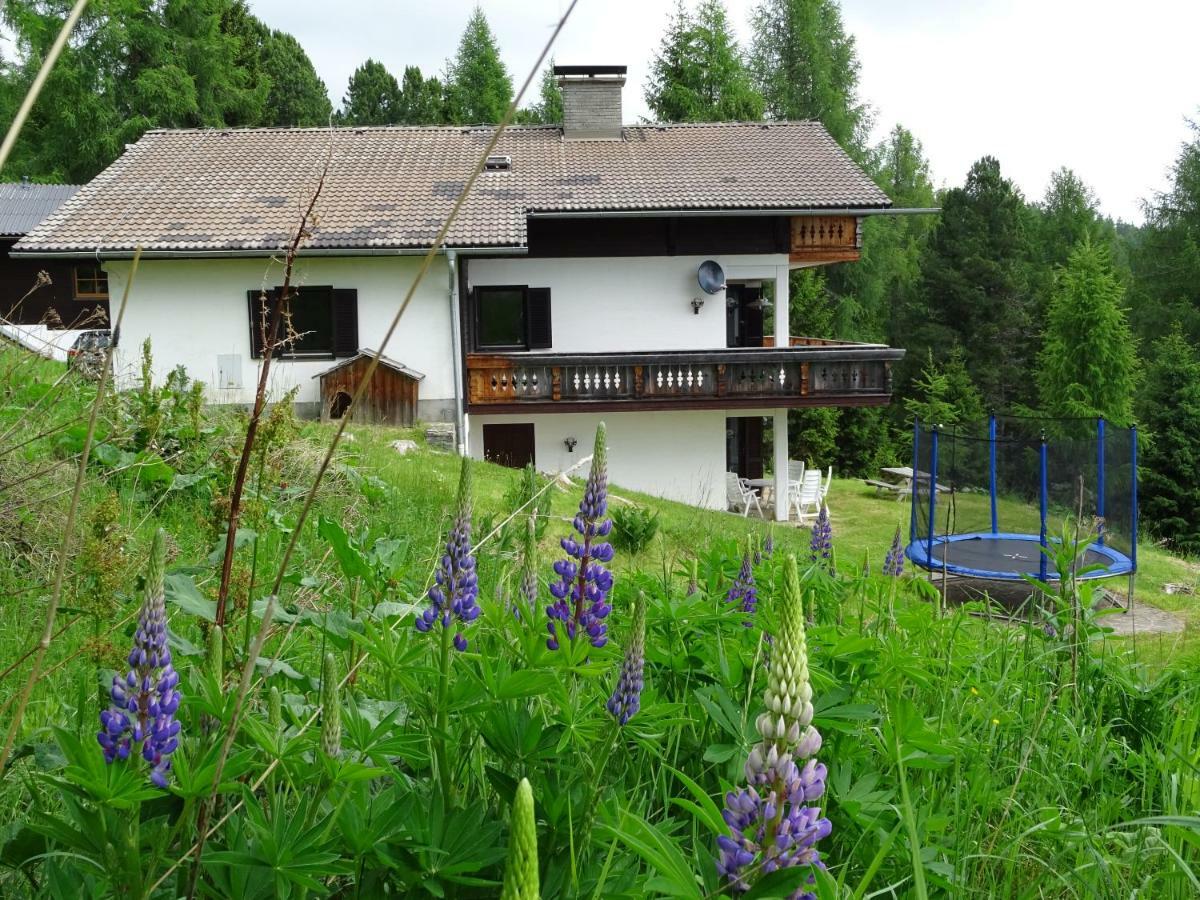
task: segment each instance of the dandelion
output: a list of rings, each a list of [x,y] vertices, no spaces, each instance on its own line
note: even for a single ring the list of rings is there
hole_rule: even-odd
[[[824,867],[815,844],[831,832],[831,824],[818,807],[807,805],[824,795],[827,770],[815,757],[821,746],[821,737],[813,725],[812,689],[809,681],[803,605],[795,557],[787,557],[779,629],[764,698],[766,709],[758,717],[755,724],[761,740],[752,750],[745,764],[746,788],[726,793],[723,817],[731,832],[718,837],[718,871],[735,893],[751,889],[752,870],[766,875],[780,868],[801,866]],[[816,895],[800,889],[791,895],[794,900],[808,900]]]
[[[884,576],[897,577],[903,575],[904,565],[904,553],[902,545],[901,530],[897,525],[892,542],[884,561],[883,572]]]
[[[150,779],[155,785],[165,788],[171,764],[170,756],[178,748],[180,724],[174,717],[182,698],[178,690],[179,678],[173,667],[167,640],[164,583],[165,551],[165,532],[159,529],[153,539],[145,584],[145,592],[132,649],[128,657],[129,671],[124,677],[114,676],[110,693],[112,706],[100,714],[102,729],[96,734],[107,763],[128,759],[136,745],[140,745],[141,756],[151,765]]]
[[[640,710],[640,696],[644,686],[645,607],[646,603],[644,594],[639,593],[634,605],[633,619],[631,639],[623,660],[617,685],[607,704],[607,708],[622,727]]]
[[[453,643],[459,651],[465,651],[468,644],[461,628],[479,617],[480,608],[477,604],[478,588],[475,560],[471,552],[471,479],[469,461],[465,456],[461,464],[458,498],[458,511],[442,558],[435,576],[435,584],[430,587],[428,593],[429,605],[415,622],[416,629],[425,634],[440,620],[443,629],[450,629],[457,622]]]
[[[594,648],[601,648],[607,643],[605,619],[612,610],[606,599],[613,586],[613,577],[604,565],[612,560],[614,552],[611,544],[596,539],[607,537],[612,530],[612,520],[604,518],[607,505],[606,429],[602,422],[597,429],[591,467],[578,513],[572,524],[578,537],[568,536],[560,539],[567,558],[556,561],[553,568],[559,579],[551,583],[549,589],[555,600],[547,609],[548,649],[557,650],[563,637],[573,642],[578,634],[584,633]]]
[[[743,555],[741,566],[738,574],[728,592],[726,598],[726,603],[740,603],[741,610],[748,615],[754,615],[757,605],[757,593],[751,565],[751,554],[748,546]],[[748,628],[752,624],[749,619],[742,623]]]
[[[513,803],[510,824],[509,852],[504,875],[501,900],[540,900],[539,870],[535,813],[532,790],[528,779],[522,778],[517,787]]]
[[[812,564],[821,566],[827,569],[831,569],[832,549],[832,529],[827,506],[822,504],[817,520],[812,529],[810,545],[810,559]]]

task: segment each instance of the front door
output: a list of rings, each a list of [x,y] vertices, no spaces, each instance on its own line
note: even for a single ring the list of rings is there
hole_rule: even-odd
[[[764,434],[763,419],[759,417],[732,417],[727,420],[727,470],[735,472],[741,477],[755,479],[762,478],[764,474],[764,463],[763,442]]]
[[[514,468],[523,468],[527,465],[535,464],[534,424],[530,423],[495,423],[483,425],[484,458],[489,461]]]

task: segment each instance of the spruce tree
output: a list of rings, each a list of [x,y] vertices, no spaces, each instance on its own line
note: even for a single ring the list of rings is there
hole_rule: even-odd
[[[1175,550],[1192,555],[1200,554],[1200,452],[1200,357],[1180,327],[1176,325],[1153,346],[1152,360],[1148,366],[1139,404],[1143,440],[1139,471],[1141,519]]]
[[[1057,273],[1046,316],[1042,347],[1038,359],[1037,380],[1042,411],[1063,418],[1100,417],[1126,425],[1131,421],[1137,357],[1136,346],[1123,304],[1124,288],[1113,271],[1108,249],[1094,244],[1085,236],[1070,254],[1066,265]]]
[[[448,64],[445,78],[448,118],[454,124],[469,124],[498,123],[503,117],[513,97],[512,81],[500,56],[497,42],[480,7],[476,6],[461,37],[456,57]]]
[[[344,124],[354,126],[375,126],[395,124],[401,121],[402,111],[400,86],[393,75],[378,61],[369,58],[351,75],[340,118]]]
[[[752,15],[753,38],[750,53],[751,66],[769,117],[782,120],[810,119],[822,122],[837,142],[854,155],[859,155],[864,145],[868,123],[866,109],[857,99],[859,64],[853,37],[846,34],[836,0],[762,0]]]
[[[721,0],[702,0],[695,14],[691,16],[680,1],[670,20],[658,54],[653,62],[645,96],[658,121],[675,122],[700,122],[757,120],[763,115],[763,99],[754,86],[728,19],[728,14]]]

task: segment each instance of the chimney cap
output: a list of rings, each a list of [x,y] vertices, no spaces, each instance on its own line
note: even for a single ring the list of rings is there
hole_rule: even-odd
[[[552,73],[557,76],[585,76],[594,77],[600,75],[626,75],[628,66],[622,65],[555,65]]]

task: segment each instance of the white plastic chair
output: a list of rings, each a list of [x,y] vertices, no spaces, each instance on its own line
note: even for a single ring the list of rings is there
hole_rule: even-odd
[[[727,503],[733,511],[741,511],[743,517],[747,517],[751,507],[756,509],[759,516],[763,517],[762,511],[757,490],[750,487],[733,472],[726,472],[727,486]]]
[[[833,474],[833,467],[829,465],[824,482],[821,488],[821,493],[820,497],[821,503],[824,503],[829,492],[831,486]]]
[[[790,490],[788,499],[789,513],[794,509],[798,521],[803,524],[807,518],[818,516],[822,500],[822,478],[820,470],[812,469],[805,472],[803,479]]]

